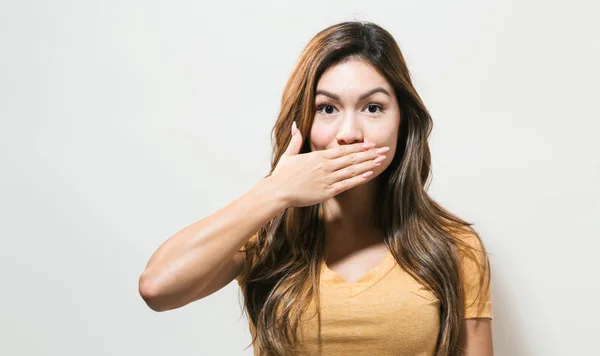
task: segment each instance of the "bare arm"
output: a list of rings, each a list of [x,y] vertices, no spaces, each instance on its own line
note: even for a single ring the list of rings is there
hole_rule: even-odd
[[[303,142],[302,135],[294,124],[290,142],[271,175],[260,182],[246,193],[217,212],[181,230],[164,242],[152,256],[139,280],[139,292],[150,308],[156,311],[163,311],[180,307],[214,292],[230,282],[240,270],[244,259],[239,251],[253,234],[288,207],[299,207],[317,204],[369,180],[374,169],[381,164],[381,157],[390,147],[375,149],[375,145],[359,143],[337,147],[326,150],[299,154]]]
[[[243,260],[238,252],[251,236],[270,220],[286,209],[287,204],[269,176],[261,181],[246,193],[215,213],[192,224],[178,232],[163,243],[151,257],[139,280],[139,293],[150,308],[156,311],[163,311],[178,308],[213,292],[228,284],[239,273]],[[216,280],[210,291],[204,290],[212,279]]]
[[[463,352],[461,355],[468,356],[474,355],[479,356],[493,356],[492,335],[492,319],[488,318],[475,318],[471,319],[464,319],[463,321],[459,338],[459,346]]]

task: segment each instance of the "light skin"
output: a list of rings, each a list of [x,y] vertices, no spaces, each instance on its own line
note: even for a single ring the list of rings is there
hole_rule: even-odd
[[[461,330],[459,336],[459,346],[464,350],[463,354],[458,355],[473,356],[493,356],[492,327],[492,319],[488,318],[474,318],[472,319],[464,319],[462,323]]]
[[[331,67],[323,73],[317,85],[315,101],[317,111],[310,133],[310,146],[312,151],[326,150],[338,146],[359,143],[372,143],[379,147],[391,147],[380,166],[373,169],[373,174],[364,183],[343,192],[325,201],[326,243],[326,255],[335,256],[344,256],[361,249],[366,245],[380,243],[382,237],[373,227],[373,218],[375,191],[378,176],[388,167],[394,156],[401,116],[398,102],[393,90],[384,77],[371,66],[359,60],[351,60]],[[493,356],[491,318],[464,319],[460,334],[459,346],[464,349],[464,355]]]
[[[150,308],[156,311],[164,311],[178,308],[216,292],[232,281],[241,272],[244,257],[240,249],[257,230],[289,207],[308,206],[323,202],[325,206],[327,232],[326,253],[334,257],[345,256],[370,244],[381,246],[381,236],[373,229],[372,218],[374,191],[377,177],[389,166],[395,152],[400,116],[399,108],[390,86],[374,69],[360,62],[351,61],[332,66],[321,77],[317,88],[339,97],[337,101],[320,92],[316,99],[319,107],[327,100],[332,106],[323,107],[315,117],[309,137],[312,153],[299,154],[303,140],[300,131],[291,127],[293,135],[288,147],[270,176],[261,181],[247,192],[214,213],[195,222],[177,232],[163,243],[150,258],[139,280],[139,292]],[[491,356],[491,320],[487,319],[464,320],[461,342],[468,355]],[[378,92],[360,100],[362,95],[374,88],[384,88],[391,96]],[[365,268],[364,258],[362,263],[350,263],[356,270]],[[371,104],[384,106],[384,114],[378,114],[380,109]]]
[[[373,216],[377,178],[390,164],[394,155],[400,120],[400,109],[394,91],[385,78],[371,66],[362,61],[354,59],[329,67],[319,79],[316,90],[315,102],[317,110],[310,133],[310,145],[312,152],[361,142],[374,144],[378,147],[390,147],[380,165],[373,170],[373,175],[364,183],[341,193],[324,202],[327,234],[326,245],[326,254],[333,256],[347,255],[354,250],[359,250],[368,245],[380,243],[383,237],[373,227]]]

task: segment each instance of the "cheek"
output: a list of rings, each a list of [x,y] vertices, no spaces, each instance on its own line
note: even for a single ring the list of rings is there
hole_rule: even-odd
[[[374,142],[378,147],[389,146],[392,152],[395,152],[398,132],[398,123],[394,122],[391,122],[384,125],[365,125],[362,128],[365,142]],[[311,128],[310,135],[310,142],[311,150],[322,150],[337,145],[337,134],[336,127],[332,125],[328,125],[315,120]],[[388,154],[388,158],[391,159],[394,154]]]
[[[395,149],[397,140],[397,130],[392,125],[388,127],[379,127],[375,129],[365,133],[365,141],[373,142],[379,146],[389,146],[393,150]]]
[[[384,162],[383,166],[389,165],[394,158],[397,146],[398,132],[397,126],[393,125],[387,125],[384,127],[380,127],[376,130],[373,130],[365,134],[366,135],[365,140],[370,142],[374,142],[378,147],[389,146],[390,150],[386,155],[386,159]]]
[[[311,128],[310,135],[310,144],[312,150],[321,150],[325,149],[330,146],[332,142],[336,141],[336,135],[335,131],[331,126],[319,124],[316,120]]]
[[[386,159],[382,163],[382,165],[376,168],[374,177],[384,171],[390,166],[396,155],[397,143],[397,136],[392,134],[394,133],[389,131],[388,130],[389,134],[382,134],[375,136],[373,140],[379,147],[385,146],[389,146],[391,150],[386,153]]]

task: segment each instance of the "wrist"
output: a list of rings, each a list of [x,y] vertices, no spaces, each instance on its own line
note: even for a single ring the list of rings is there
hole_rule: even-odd
[[[262,180],[259,184],[266,193],[271,197],[276,206],[278,211],[283,211],[289,207],[291,207],[291,201],[289,195],[282,188],[281,184],[273,176],[269,175]]]

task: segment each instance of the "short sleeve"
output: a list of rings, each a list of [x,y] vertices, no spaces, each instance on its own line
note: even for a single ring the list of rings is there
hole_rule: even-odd
[[[492,318],[492,311],[491,286],[489,261],[486,254],[484,254],[481,240],[476,234],[470,234],[462,239],[465,242],[472,248],[461,247],[461,282],[464,296],[465,308],[465,313],[464,318]]]

